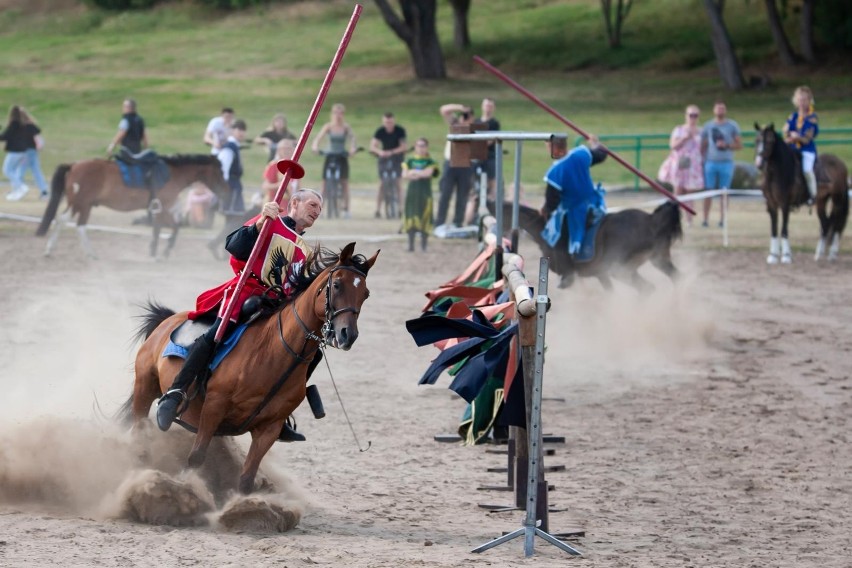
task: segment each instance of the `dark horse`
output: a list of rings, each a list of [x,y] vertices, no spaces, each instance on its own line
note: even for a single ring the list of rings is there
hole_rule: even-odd
[[[367,260],[361,255],[353,255],[355,243],[350,243],[337,255],[324,251],[315,252],[306,263],[307,269],[296,289],[301,291],[293,302],[280,302],[271,308],[267,316],[249,326],[239,342],[213,372],[201,395],[191,392],[189,406],[180,419],[198,432],[188,460],[189,467],[198,467],[204,462],[209,445],[214,435],[239,435],[249,431],[252,440],[239,480],[240,492],[251,493],[260,462],[277,439],[287,418],[305,398],[307,366],[322,342],[348,351],[358,337],[358,317],[363,303],[369,295],[366,278],[379,253]],[[172,332],[187,319],[187,312],[175,313],[167,308],[149,304],[138,334],[145,339],[136,356],[134,392],[118,414],[139,427],[147,418],[151,404],[169,387],[183,363],[182,359],[161,356]]]
[[[51,197],[35,235],[42,236],[46,234],[56,214],[63,196],[67,197],[67,208],[57,221],[46,246],[45,255],[49,255],[53,249],[62,227],[67,221],[76,216],[81,245],[88,256],[95,257],[86,233],[86,228],[92,208],[99,204],[118,211],[129,211],[149,208],[151,194],[147,189],[126,187],[118,165],[114,160],[92,159],[58,166],[52,178]],[[169,169],[169,181],[155,193],[161,204],[160,211],[153,216],[153,240],[150,246],[150,255],[156,257],[160,232],[163,227],[170,228],[172,232],[164,253],[167,257],[175,243],[179,227],[178,215],[174,208],[180,191],[195,182],[201,182],[215,192],[222,201],[230,196],[230,189],[221,172],[221,164],[215,156],[205,155],[176,155],[162,157]]]
[[[547,221],[537,210],[521,205],[519,211],[519,225],[536,241],[544,256],[550,257],[550,268],[561,277],[559,288],[566,288],[572,284],[575,276],[597,278],[605,289],[612,289],[611,277],[624,281],[643,293],[652,291],[654,286],[639,275],[638,268],[648,260],[674,281],[679,273],[671,260],[670,248],[674,240],[682,236],[679,207],[675,202],[668,202],[661,205],[652,214],[636,209],[629,209],[605,215],[595,237],[595,252],[593,258],[586,262],[575,262],[567,251],[568,229],[565,225],[560,239],[552,249],[540,235]],[[505,226],[511,226],[511,204],[505,204],[504,209]]]
[[[807,203],[809,195],[801,166],[800,154],[786,144],[771,124],[763,128],[755,122],[757,134],[755,146],[755,164],[764,172],[762,189],[771,221],[771,243],[767,263],[772,264],[793,262],[788,237],[788,223],[790,210]],[[816,247],[815,260],[820,260],[829,245],[828,259],[835,260],[839,251],[840,239],[848,218],[849,204],[847,180],[848,170],[843,161],[833,154],[821,154],[815,165],[814,172],[818,181],[816,204],[820,225],[820,239]],[[780,243],[778,237],[778,212],[780,208],[782,221]],[[827,213],[829,201],[831,205],[831,214]]]

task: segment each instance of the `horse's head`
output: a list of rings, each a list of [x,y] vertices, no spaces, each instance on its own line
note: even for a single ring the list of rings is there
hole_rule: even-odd
[[[327,277],[323,288],[325,292],[324,303],[317,302],[318,316],[326,322],[323,328],[323,338],[332,345],[344,350],[351,348],[358,336],[357,320],[362,304],[370,296],[366,283],[366,277],[369,270],[374,264],[379,253],[379,250],[368,260],[362,255],[353,255],[355,242],[349,244],[341,251],[337,263],[326,270]]]
[[[756,121],[754,125],[757,133],[755,143],[755,166],[761,169],[764,164],[768,162],[774,151],[778,136],[772,123],[762,128]]]

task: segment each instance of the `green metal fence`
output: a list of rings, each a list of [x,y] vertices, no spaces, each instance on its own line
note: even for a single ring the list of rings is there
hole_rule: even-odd
[[[657,167],[669,150],[669,142],[670,134],[625,134],[621,135],[603,135],[598,138],[610,149],[629,161],[638,169],[653,177],[655,176]],[[820,130],[817,142],[818,148],[824,148],[828,146],[852,146],[852,128],[826,128]],[[646,172],[643,168],[643,153],[660,161],[652,164],[652,168]],[[748,135],[750,131],[743,131],[743,148],[754,148],[754,138]],[[634,176],[634,188],[638,189],[640,185],[640,180],[639,176]],[[579,145],[585,140],[578,136],[575,140],[575,145]],[[849,162],[852,156],[840,156]]]

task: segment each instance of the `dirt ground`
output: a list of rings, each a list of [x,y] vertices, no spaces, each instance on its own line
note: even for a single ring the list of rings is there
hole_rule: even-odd
[[[563,566],[572,561],[598,567],[773,566],[849,567],[851,555],[852,495],[850,439],[852,388],[850,371],[852,255],[843,250],[837,263],[817,265],[801,251],[791,266],[766,266],[759,206],[745,206],[733,221],[754,228],[749,237],[733,232],[735,247],[721,250],[718,229],[689,228],[673,257],[685,276],[676,288],[648,266],[643,272],[658,288],[644,300],[622,285],[611,295],[589,280],[562,291],[551,278],[552,309],[547,320],[548,354],[544,372],[544,431],[567,438],[545,462],[567,468],[550,474],[550,531],[579,526],[587,533],[570,541],[586,558],[576,559],[538,539],[534,558],[524,559],[522,538],[475,555],[471,549],[521,525],[523,512],[488,513],[478,504],[511,502],[509,494],[478,491],[477,486],[505,484],[505,474],[486,471],[505,464],[505,457],[480,448],[435,442],[432,436],[455,432],[464,405],[442,378],[436,386],[416,385],[437,350],[416,347],[403,326],[425,304],[424,292],[459,274],[477,252],[471,241],[431,241],[428,253],[407,253],[392,220],[320,221],[310,236],[334,248],[356,239],[360,253],[383,249],[368,282],[372,294],[360,317],[360,338],[350,352],[329,355],[336,385],[361,444],[372,448],[360,453],[324,366],[315,375],[329,416],[315,421],[305,407],[295,414],[308,442],[273,447],[263,469],[276,482],[277,498],[301,516],[297,527],[288,532],[224,529],[211,513],[212,525],[197,527],[154,526],[131,521],[116,506],[140,474],[132,438],[107,419],[130,393],[135,345],[131,340],[140,304],[151,298],[177,310],[190,307],[197,293],[227,278],[230,268],[207,253],[201,231],[182,235],[169,261],[149,260],[146,235],[91,232],[99,260],[83,259],[73,231],[66,231],[52,259],[41,256],[44,244],[29,221],[0,217],[0,318],[0,566],[329,566],[374,567]],[[150,448],[182,463],[187,435],[171,434]],[[797,248],[810,247],[816,221],[799,212],[794,227]],[[38,215],[43,207],[30,195],[25,202],[0,206],[5,214]],[[129,228],[130,216],[98,211],[91,223]],[[535,277],[539,253],[524,241],[530,275]]]

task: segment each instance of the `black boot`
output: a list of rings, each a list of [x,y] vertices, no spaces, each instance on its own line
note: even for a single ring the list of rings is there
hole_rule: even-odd
[[[318,389],[316,385],[308,385],[306,391],[306,397],[315,419],[320,419],[326,416],[324,408]]]
[[[290,426],[290,422],[291,418],[288,418],[285,422],[283,426],[280,434],[277,440],[284,442],[293,442],[306,441],[306,437],[300,433],[295,430],[294,426]]]
[[[209,332],[197,339],[191,348],[181,370],[176,376],[170,389],[158,402],[157,413],[157,419],[158,427],[163,431],[167,431],[178,414],[180,405],[187,400],[186,391],[195,379],[205,368],[209,363],[215,344],[213,337],[208,337]],[[218,326],[214,325],[212,329],[215,335],[215,330]]]

